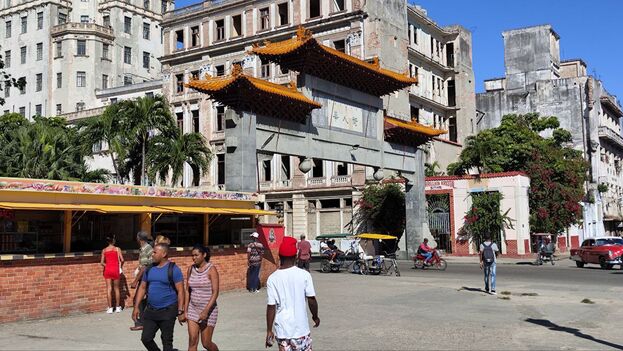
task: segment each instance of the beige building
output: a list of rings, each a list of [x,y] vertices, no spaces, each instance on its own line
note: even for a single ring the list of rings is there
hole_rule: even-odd
[[[28,85],[22,90],[9,88],[2,91],[6,100],[3,112],[17,112],[29,118],[35,115],[51,116],[93,108],[98,105],[96,91],[160,78],[161,66],[158,59],[162,54],[162,36],[160,24],[163,12],[173,5],[165,0],[128,0],[124,1],[102,0],[82,0],[78,1],[54,0],[2,0],[0,4],[0,26],[1,50],[7,72],[15,78],[25,77]]]
[[[386,115],[405,119],[418,119],[421,123],[446,129],[450,132],[441,138],[443,146],[428,148],[429,158],[442,157],[441,164],[452,162],[455,155],[471,120],[470,109],[475,114],[472,101],[471,107],[460,108],[464,94],[455,91],[465,86],[472,87],[465,95],[473,97],[473,82],[471,70],[471,39],[469,33],[459,27],[443,29],[434,25],[421,10],[409,8],[404,0],[362,2],[355,0],[333,1],[324,0],[207,1],[167,13],[163,21],[164,39],[164,55],[161,59],[163,74],[163,93],[170,101],[179,124],[185,132],[199,131],[208,139],[215,155],[210,173],[203,175],[200,186],[225,189],[225,108],[214,103],[205,96],[184,86],[191,78],[205,75],[220,76],[230,73],[233,63],[241,63],[246,73],[280,84],[287,84],[295,77],[295,73],[281,70],[277,64],[262,64],[258,58],[246,53],[257,43],[282,40],[292,37],[300,24],[312,31],[319,42],[364,60],[378,60],[382,67],[417,75],[421,82],[430,81],[411,90],[388,95],[384,99]],[[289,235],[307,233],[310,238],[323,233],[351,232],[353,208],[367,180],[372,180],[373,169],[351,164],[315,159],[313,169],[305,175],[299,171],[299,158],[282,155],[263,156],[258,157],[258,190],[265,195],[265,209],[283,209],[283,222]],[[430,47],[424,44],[424,40],[434,42],[433,56],[429,55]],[[190,187],[190,171],[183,184]],[[468,122],[457,122],[457,118],[465,118]],[[461,63],[465,56],[470,60],[466,64]]]

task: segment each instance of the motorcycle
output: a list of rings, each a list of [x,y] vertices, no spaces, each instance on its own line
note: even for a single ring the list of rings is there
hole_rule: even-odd
[[[437,268],[437,269],[442,271],[446,270],[447,266],[447,262],[442,258],[440,252],[437,250],[432,250],[433,255],[429,261],[430,266],[428,266],[424,263],[426,259],[424,256],[418,253],[417,255],[413,257],[414,265],[414,269],[424,269],[428,267],[433,267]]]
[[[550,246],[552,245],[547,245],[549,246],[542,247],[537,254],[537,258],[536,263],[538,265],[543,265],[544,262],[550,261],[552,265],[555,265],[554,254],[554,249]]]

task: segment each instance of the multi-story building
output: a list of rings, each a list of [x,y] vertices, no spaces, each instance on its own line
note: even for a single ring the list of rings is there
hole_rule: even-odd
[[[485,80],[485,93],[477,94],[477,107],[483,114],[477,125],[478,130],[498,127],[504,114],[537,112],[546,116],[555,116],[559,119],[561,127],[571,132],[575,148],[582,151],[590,166],[587,199],[583,203],[584,217],[580,235],[586,237],[620,233],[623,219],[621,201],[623,193],[623,176],[621,169],[623,154],[623,140],[620,123],[623,111],[615,96],[609,93],[600,80],[587,74],[586,65],[581,59],[560,60],[559,35],[548,25],[511,30],[503,33],[505,52],[505,77]],[[571,244],[577,246],[578,236],[571,235]]]
[[[421,123],[448,131],[448,133],[437,138],[435,142],[429,145],[427,159],[428,164],[437,162],[440,171],[444,171],[448,164],[456,161],[466,137],[474,133],[473,124],[476,117],[474,75],[472,65],[472,51],[471,32],[460,26],[440,27],[427,16],[427,12],[419,6],[408,6],[408,45],[409,71],[412,76],[417,76],[419,84],[411,87],[410,99],[411,109],[411,117]]]
[[[207,1],[167,13],[163,21],[164,37],[164,55],[161,59],[163,70],[163,93],[172,105],[177,119],[185,132],[199,131],[208,139],[215,154],[211,171],[203,176],[200,186],[225,187],[225,107],[215,104],[204,95],[188,89],[184,84],[203,75],[220,76],[229,73],[233,64],[241,62],[245,73],[281,84],[288,84],[296,74],[282,69],[277,64],[263,64],[256,56],[246,54],[254,44],[291,38],[300,24],[311,31],[319,41],[335,49],[364,60],[377,61],[383,67],[415,75],[426,85],[384,97],[384,107],[387,115],[407,119],[418,119],[421,123],[451,130],[438,142],[455,149],[463,139],[464,130],[469,130],[459,118],[470,120],[469,110],[475,111],[474,106],[458,109],[464,95],[456,91],[468,86],[465,99],[473,94],[473,75],[471,69],[471,35],[461,27],[441,28],[428,19],[421,9],[409,8],[405,0],[395,0],[387,2],[371,1],[285,0],[231,1]],[[310,172],[304,174],[298,170],[299,158],[283,155],[263,156],[258,155],[259,191],[265,194],[265,209],[283,208],[286,233],[293,235],[306,233],[312,238],[321,233],[351,232],[354,206],[366,181],[372,179],[374,170],[353,164],[316,159]],[[443,165],[447,164],[445,157],[454,157],[458,152],[434,146],[429,154],[444,158]],[[190,171],[183,184],[190,186]],[[431,52],[428,42],[432,42],[435,49]],[[424,178],[420,182],[423,197]]]
[[[0,4],[0,27],[1,49],[7,73],[16,78],[25,77],[28,85],[23,89],[9,88],[2,90],[6,98],[3,112],[18,112],[29,118],[35,115],[56,115],[91,108],[97,105],[95,93],[96,89],[103,89],[160,78],[161,66],[158,59],[162,54],[162,34],[160,24],[163,12],[173,5],[165,0],[130,0],[126,1],[104,0],[2,0]]]

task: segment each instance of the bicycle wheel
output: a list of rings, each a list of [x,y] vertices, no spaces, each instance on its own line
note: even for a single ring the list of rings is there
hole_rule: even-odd
[[[394,261],[393,264],[395,276],[398,277],[400,276],[400,272],[398,267],[397,262]]]
[[[321,270],[322,272],[327,273],[331,271],[330,265],[328,261],[327,260],[323,260],[321,264]]]

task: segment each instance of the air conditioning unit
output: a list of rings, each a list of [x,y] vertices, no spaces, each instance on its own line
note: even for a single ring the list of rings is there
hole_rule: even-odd
[[[241,245],[245,245],[245,246],[252,242],[253,242],[253,240],[250,235],[257,230],[253,228],[244,228],[240,230],[240,236],[238,241]]]

